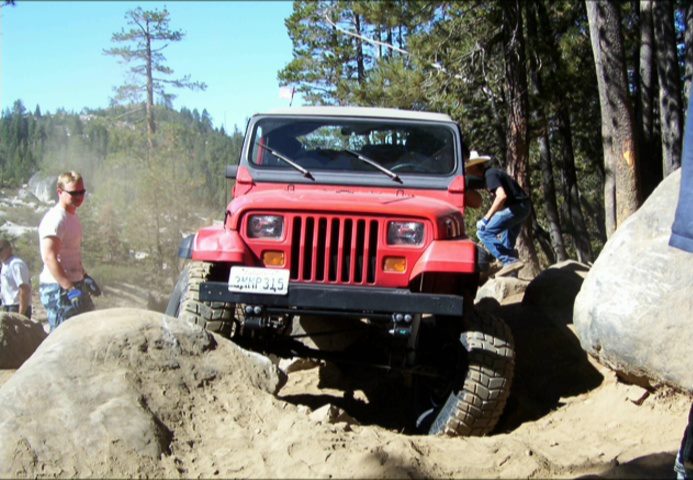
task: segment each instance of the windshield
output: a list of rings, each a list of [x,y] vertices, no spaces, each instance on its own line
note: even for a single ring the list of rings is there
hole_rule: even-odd
[[[309,171],[371,172],[378,175],[404,174],[447,175],[454,170],[454,136],[452,128],[448,125],[376,119],[326,118],[268,118],[261,119],[255,124],[250,151],[250,162],[254,167],[288,169],[292,168],[289,163],[272,154],[271,150]]]

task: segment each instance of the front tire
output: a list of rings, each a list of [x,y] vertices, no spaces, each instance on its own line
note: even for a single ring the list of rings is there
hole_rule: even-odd
[[[165,313],[168,315],[180,318],[192,324],[196,324],[211,332],[220,334],[227,337],[232,337],[235,331],[235,327],[233,314],[235,308],[234,304],[223,302],[204,302],[199,300],[200,283],[210,280],[214,264],[206,262],[189,262],[181,272],[173,291]]]
[[[463,368],[453,375],[451,391],[443,404],[431,412],[432,421],[427,433],[435,435],[445,434],[451,436],[481,436],[490,433],[497,424],[508,398],[514,374],[514,343],[510,329],[503,320],[487,313],[474,311],[466,320],[467,328],[460,336],[461,357],[458,362]]]

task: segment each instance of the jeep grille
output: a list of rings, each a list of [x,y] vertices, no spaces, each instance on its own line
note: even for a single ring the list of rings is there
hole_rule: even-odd
[[[366,217],[319,215],[295,215],[291,220],[291,280],[307,282],[320,282],[346,284],[375,284],[378,237],[381,219]]]

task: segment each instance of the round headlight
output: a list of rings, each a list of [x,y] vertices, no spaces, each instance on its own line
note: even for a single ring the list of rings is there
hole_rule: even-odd
[[[252,238],[281,238],[283,231],[283,217],[274,215],[253,215],[249,217],[248,224],[248,236]]]

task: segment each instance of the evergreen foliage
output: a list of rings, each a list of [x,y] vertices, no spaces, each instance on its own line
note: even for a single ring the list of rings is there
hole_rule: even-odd
[[[121,62],[128,65],[132,64],[128,71],[133,79],[116,88],[114,102],[131,104],[140,102],[150,90],[157,95],[161,103],[170,106],[175,96],[167,91],[167,87],[196,89],[206,90],[206,83],[191,81],[189,75],[176,79],[168,78],[175,72],[164,63],[166,59],[162,52],[171,42],[181,41],[185,34],[180,30],[170,30],[168,10],[145,10],[138,7],[126,13],[125,17],[131,29],[112,34],[112,42],[122,45],[105,50],[104,54],[119,57]],[[160,47],[158,42],[164,42]]]
[[[518,39],[503,37],[503,10],[508,0],[452,2],[305,1],[297,0],[286,25],[294,46],[293,59],[277,74],[281,84],[293,86],[309,104],[379,106],[445,112],[459,122],[468,147],[494,156],[500,167],[514,167],[507,164],[509,152],[507,120],[513,107],[508,89],[508,43]],[[600,103],[585,2],[537,0],[533,2],[519,2],[525,41],[524,52],[527,71],[533,61],[542,90],[526,89],[529,102],[529,178],[538,223],[533,228],[540,239],[550,229],[543,192],[542,173],[539,138],[549,147],[559,225],[570,257],[590,261],[605,242],[604,184],[606,175],[600,130]],[[629,85],[625,101],[634,103],[638,90],[637,59],[639,31],[638,2],[619,2],[623,20],[620,25],[625,39]],[[674,28],[680,63],[693,48],[684,44],[686,2],[674,2]],[[532,15],[538,28],[530,34],[527,29],[526,15]],[[472,211],[466,218],[470,233],[474,233]],[[556,256],[546,251],[545,262]]]
[[[147,139],[149,146],[153,148],[153,136],[155,131],[154,110],[155,100],[170,107],[175,96],[168,91],[169,88],[184,88],[194,90],[206,90],[206,83],[192,81],[189,75],[175,79],[170,77],[175,72],[165,62],[164,50],[173,42],[181,41],[185,34],[180,30],[171,30],[168,10],[146,10],[138,7],[125,13],[125,17],[131,29],[112,34],[112,41],[118,45],[103,51],[107,55],[118,57],[123,64],[130,65],[128,73],[132,79],[115,89],[116,95],[112,100],[113,104],[136,105],[144,99],[147,127]]]
[[[110,275],[117,275],[117,267],[144,257],[139,269],[153,282],[170,281],[177,276],[177,250],[182,237],[222,215],[231,189],[224,175],[226,165],[238,162],[244,135],[236,128],[230,135],[214,128],[209,113],[183,109],[179,112],[157,105],[158,128],[156,133],[157,149],[150,154],[141,120],[130,114],[127,107],[115,107],[103,110],[86,110],[80,114],[59,111],[54,114],[42,113],[38,105],[33,114],[28,112],[20,100],[0,115],[0,176],[3,187],[18,187],[39,171],[51,178],[66,170],[77,170],[83,175],[89,195],[79,214],[85,226],[84,250],[87,265],[108,265]],[[162,269],[169,271],[162,276]]]
[[[537,218],[531,228],[539,243],[558,231],[569,257],[592,261],[606,240],[605,185],[611,172],[605,165],[601,129],[600,100],[585,3],[568,0],[513,2],[524,40],[523,54],[529,87],[514,89],[508,78],[510,44],[518,38],[503,30],[509,0],[451,2],[350,0],[294,0],[292,15],[284,21],[294,47],[292,60],[277,74],[281,84],[294,86],[308,104],[377,106],[444,112],[459,122],[468,147],[494,156],[499,166],[512,168],[508,119],[519,101],[528,103],[528,180]],[[221,215],[229,194],[223,167],[239,159],[243,138],[237,127],[231,134],[214,128],[207,110],[171,110],[169,88],[204,88],[186,76],[175,81],[162,53],[168,43],[182,40],[184,32],[170,28],[168,11],[134,9],[125,14],[131,29],[112,35],[118,46],[106,51],[127,63],[134,80],[116,89],[116,100],[110,109],[47,113],[37,105],[32,114],[19,99],[0,114],[0,187],[21,185],[38,170],[51,175],[73,168],[84,175],[90,194],[82,215],[86,226],[87,251],[112,267],[136,254],[146,257],[153,278],[159,278],[162,268],[174,269],[176,248],[181,236],[210,221],[209,215]],[[661,160],[681,146],[676,129],[661,126],[679,113],[689,93],[681,91],[682,102],[644,102],[643,67],[655,62],[643,58],[643,18],[651,1],[636,2],[611,2],[620,12],[627,82],[626,91],[616,93],[619,102],[636,111],[638,133],[643,138],[643,117],[653,119],[646,129],[648,146],[639,145],[636,157],[654,159],[641,182],[646,196],[666,172]],[[669,92],[685,88],[693,70],[691,2],[663,0],[657,4],[674,10],[661,15],[674,31],[658,33],[669,52],[657,67],[668,75]],[[558,256],[551,245],[543,249],[544,264]],[[470,236],[474,236],[474,212],[467,210],[466,221]],[[544,192],[555,189],[550,203]]]

